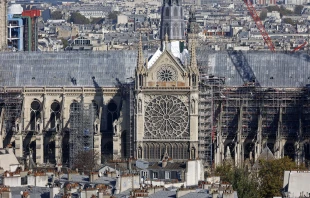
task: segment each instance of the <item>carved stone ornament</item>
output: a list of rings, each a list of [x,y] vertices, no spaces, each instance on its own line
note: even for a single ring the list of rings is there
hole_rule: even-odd
[[[177,81],[177,71],[172,67],[168,65],[163,65],[157,72],[157,80],[161,82]]]
[[[187,105],[178,98],[174,96],[165,95],[161,95],[154,98],[150,101],[146,107],[145,114],[145,138],[150,139],[185,139],[189,138],[189,114]]]

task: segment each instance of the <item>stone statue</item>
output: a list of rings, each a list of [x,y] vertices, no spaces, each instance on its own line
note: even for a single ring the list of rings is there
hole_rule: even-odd
[[[142,101],[143,100],[139,99],[138,104],[138,112],[141,113],[142,113]]]
[[[193,113],[194,115],[195,111],[195,100],[193,99],[191,103],[191,113]]]

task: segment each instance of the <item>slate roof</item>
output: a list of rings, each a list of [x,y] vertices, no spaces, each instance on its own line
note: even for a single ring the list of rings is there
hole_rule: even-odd
[[[148,167],[148,170],[162,169],[167,170],[179,170],[184,169],[186,168],[186,164],[185,163],[173,162],[174,163],[168,162],[166,166],[164,167],[163,168],[161,163],[159,164],[160,163],[155,163],[152,165]]]
[[[149,198],[176,198],[176,191],[161,191],[157,192],[149,196]]]
[[[114,87],[119,83],[116,81],[127,82],[129,78],[134,77],[137,57],[137,51],[123,50],[121,51],[87,52],[60,52],[56,53],[52,52],[24,52],[16,53],[10,52],[0,53],[0,86],[22,87],[23,86],[57,87],[68,86],[89,86],[93,88],[94,84],[92,79],[94,76],[99,87]],[[209,74],[222,77],[226,77],[226,84],[229,86],[241,86],[244,84],[240,68],[249,73],[247,76],[255,76],[262,87],[303,87],[310,83],[310,56],[302,53],[285,53],[255,52],[243,52],[238,54],[238,57],[233,58],[227,51],[209,51],[203,47],[197,49],[197,61],[203,72]],[[73,83],[72,78],[76,79],[76,84]]]
[[[12,198],[19,198],[21,197],[20,192],[23,191],[27,191],[29,194],[31,198],[33,197],[48,198],[50,197],[50,189],[46,187],[30,187],[32,188],[26,187],[10,187],[11,192],[12,194]]]

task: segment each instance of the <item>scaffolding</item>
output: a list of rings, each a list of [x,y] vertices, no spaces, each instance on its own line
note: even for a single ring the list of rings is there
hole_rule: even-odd
[[[0,106],[2,118],[2,129],[1,133],[4,132],[4,134],[2,134],[3,139],[4,137],[3,146],[6,147],[11,141],[11,139],[15,133],[19,131],[20,126],[16,121],[21,115],[23,100],[21,95],[21,90],[0,90]]]
[[[219,103],[215,102],[222,97],[222,88],[225,82],[224,78],[220,78],[211,76],[212,77],[203,77],[201,80],[201,85],[199,93],[199,101],[200,99],[199,108],[199,136],[198,134],[199,142],[199,146],[198,150],[200,158],[205,159],[206,165],[210,167],[213,163],[213,150],[212,146],[216,135],[217,121],[218,114],[220,110]]]
[[[70,168],[74,167],[74,165],[76,157],[79,153],[92,150],[94,146],[94,124],[96,111],[96,107],[92,104],[85,104],[82,102],[80,103],[73,103],[70,110],[70,118],[69,141],[69,147],[70,151],[69,154],[69,166]]]
[[[200,90],[200,110],[199,127],[200,153],[208,163],[212,162],[212,142],[209,137],[213,138],[215,134],[219,134],[223,140],[228,140],[234,144],[239,137],[243,141],[255,142],[265,140],[273,153],[277,148],[276,142],[283,138],[294,141],[299,141],[310,137],[310,118],[309,120],[310,108],[309,100],[310,87],[290,88],[273,88],[259,87],[255,82],[251,83],[247,83],[239,87],[230,87],[225,84],[225,80],[215,77],[202,78],[202,86]],[[290,151],[284,146],[284,154],[293,158],[297,155],[295,151]],[[246,158],[250,151],[254,152],[254,148],[251,146],[245,148],[244,154]]]

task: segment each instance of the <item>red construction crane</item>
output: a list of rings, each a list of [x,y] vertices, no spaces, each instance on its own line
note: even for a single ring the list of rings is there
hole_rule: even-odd
[[[244,1],[247,6],[247,8],[256,24],[257,28],[259,29],[264,40],[271,52],[275,52],[275,47],[266,30],[259,16],[256,11],[251,2],[251,0],[244,0]]]
[[[292,53],[293,53],[299,50],[306,45],[307,45],[307,41],[304,42],[304,43],[297,47],[293,49]]]

